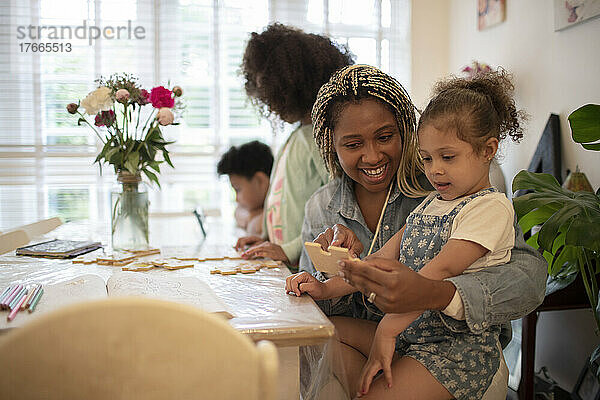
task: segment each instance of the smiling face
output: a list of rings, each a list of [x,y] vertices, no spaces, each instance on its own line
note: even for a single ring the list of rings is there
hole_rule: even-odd
[[[427,178],[444,200],[453,200],[457,198],[475,193],[490,186],[489,177],[489,165],[498,147],[498,141],[495,137],[488,139],[481,152],[475,152],[471,144],[458,138],[455,132],[450,130],[445,131],[437,129],[432,122],[420,127],[418,134],[419,150],[422,157]]]
[[[357,183],[354,190],[374,193],[385,191],[390,184],[399,167],[401,156],[401,137],[394,114],[383,104],[373,99],[368,99],[346,105],[340,114],[334,129],[334,145],[341,167],[348,176]]]

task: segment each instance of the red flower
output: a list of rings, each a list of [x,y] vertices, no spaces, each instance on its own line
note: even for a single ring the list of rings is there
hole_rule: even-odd
[[[172,92],[164,87],[159,85],[158,87],[154,87],[151,91],[150,96],[150,100],[154,108],[161,108],[165,107],[172,108],[174,105],[174,100],[172,96]]]
[[[143,89],[141,89],[139,95],[139,96],[136,101],[137,101],[138,104],[143,106],[144,105],[148,104],[150,101],[150,94],[147,90]]]
[[[95,125],[98,126],[112,126],[116,119],[115,114],[112,110],[108,110],[110,111],[103,111],[99,113],[95,116]]]

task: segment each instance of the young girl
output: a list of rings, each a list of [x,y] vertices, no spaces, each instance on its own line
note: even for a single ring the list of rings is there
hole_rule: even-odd
[[[302,246],[300,231],[304,215],[304,205],[316,189],[327,183],[328,176],[312,137],[312,128],[310,112],[318,91],[322,84],[326,82],[336,70],[353,63],[352,55],[346,48],[338,46],[327,37],[305,33],[300,30],[276,23],[268,26],[262,33],[252,33],[245,50],[241,69],[244,76],[246,93],[260,109],[265,117],[273,115],[290,124],[298,124],[276,156],[270,179],[271,184],[264,205],[264,218],[262,235],[239,238],[235,249],[246,250],[241,256],[245,258],[268,257],[295,266],[298,262]]]
[[[483,266],[505,264],[510,258],[510,250],[514,241],[512,206],[508,200],[489,187],[488,170],[500,140],[508,134],[516,140],[522,136],[517,112],[510,94],[512,86],[504,73],[496,73],[469,81],[457,79],[438,85],[437,94],[425,111],[419,123],[419,143],[427,177],[436,190],[409,217],[406,225],[374,255],[381,257],[398,259],[429,278],[440,279],[459,274],[471,265],[474,277]],[[352,371],[352,360],[345,361],[349,381],[357,380],[360,393],[366,393],[374,374],[382,368],[388,384],[395,383],[391,390],[384,387],[382,379],[376,380],[369,396],[380,398],[384,396],[413,395],[419,398],[482,398],[500,366],[501,354],[498,344],[499,325],[481,330],[479,334],[471,333],[466,323],[435,311],[425,311],[414,324],[409,323],[422,312],[401,315],[393,314],[386,315],[376,330],[367,320],[347,319],[335,324],[342,343],[364,354],[372,353],[360,379]],[[372,165],[369,169],[364,156],[354,166],[357,173],[353,175],[351,158],[344,154],[344,148],[376,147],[368,141],[357,140],[363,130],[358,123],[344,133],[344,120],[360,114],[360,110],[348,107],[337,114],[339,122],[334,130],[335,152],[328,152],[330,163],[338,163],[353,180],[357,199],[360,206],[358,186],[369,189],[368,183],[377,183],[385,174],[388,164],[386,158],[373,152]],[[357,290],[336,277],[320,283],[306,274],[299,274],[289,278],[285,288],[299,294],[305,291],[317,299],[335,298]],[[470,296],[470,291],[476,291],[474,285],[460,291],[461,296]],[[403,357],[392,363],[392,356],[396,348]],[[356,318],[357,303],[353,301],[350,315]],[[310,227],[308,208],[312,200],[307,205],[305,227]],[[375,143],[383,143],[388,139],[383,134]],[[473,310],[464,309],[459,301],[463,316]],[[335,314],[339,301],[328,312]],[[370,263],[377,266],[377,259],[370,257]],[[475,308],[485,306],[475,303]],[[396,345],[396,335],[401,332]],[[465,304],[473,304],[466,298]]]

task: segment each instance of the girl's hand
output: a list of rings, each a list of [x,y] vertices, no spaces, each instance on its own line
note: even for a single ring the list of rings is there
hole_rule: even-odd
[[[332,227],[328,228],[317,236],[313,241],[320,244],[323,250],[327,251],[330,245],[349,249],[349,256],[356,258],[363,252],[364,247],[354,232],[344,225],[336,224]]]
[[[264,257],[265,258],[270,258],[276,261],[282,261],[287,264],[290,264],[290,262],[283,250],[280,246],[267,241],[263,241],[263,242],[250,248],[241,254],[242,259],[251,259]]]
[[[247,247],[256,245],[265,242],[265,240],[261,237],[259,236],[254,235],[250,236],[247,236],[239,238],[235,246],[234,246],[237,251],[241,251],[246,249]]]
[[[299,296],[303,293],[308,293],[313,299],[317,300],[324,299],[326,294],[326,285],[307,272],[304,271],[299,273],[288,276],[286,279],[285,289],[287,294],[293,293],[297,296]]]
[[[392,387],[392,378],[391,365],[395,349],[396,337],[385,335],[378,327],[371,348],[368,361],[363,368],[359,381],[359,391],[357,394],[359,397],[368,393],[371,384],[375,375],[381,370],[383,370],[384,377],[388,385],[388,389]]]

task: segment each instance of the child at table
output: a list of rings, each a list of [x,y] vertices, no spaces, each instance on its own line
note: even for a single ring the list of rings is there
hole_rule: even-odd
[[[489,165],[496,153],[499,141],[508,136],[515,140],[522,138],[520,123],[521,113],[517,111],[510,95],[513,87],[505,72],[497,72],[470,80],[457,78],[437,84],[436,94],[423,113],[418,126],[419,151],[427,178],[435,189],[408,217],[405,225],[374,256],[396,259],[429,278],[440,280],[466,272],[476,272],[485,267],[508,263],[515,238],[512,203],[489,184]],[[367,395],[373,376],[381,369],[390,389],[393,380],[400,383],[390,391],[379,385],[368,397],[383,398],[412,395],[418,398],[483,398],[500,366],[501,356],[498,340],[500,328],[497,324],[476,335],[469,330],[465,321],[454,319],[436,310],[403,314],[385,314],[374,333],[364,321],[356,318],[345,322],[340,334],[343,342],[370,354],[358,382],[359,395]],[[371,89],[366,94],[354,93],[358,100],[332,112],[336,119],[334,127],[315,128],[318,143],[336,147],[321,146],[321,151],[331,167],[337,165],[353,180],[355,194],[360,206],[360,191],[374,203],[388,179],[388,165],[397,169],[400,160],[385,145],[399,140],[398,129],[391,124],[401,114],[381,101],[397,104],[401,98],[388,83],[388,90]],[[354,287],[335,277],[319,283],[307,274],[288,277],[285,289],[298,294],[305,291],[315,298],[328,299],[356,291]],[[327,104],[326,93],[320,94],[312,115]],[[346,123],[368,109],[364,122],[356,119],[349,130]],[[383,204],[402,211],[391,201],[392,185]],[[383,210],[372,238],[372,247],[385,215]],[[373,82],[386,82],[380,74],[374,73]],[[343,77],[331,79],[330,85],[345,81]],[[378,266],[377,258],[368,257],[369,263]],[[400,358],[392,360],[395,351],[399,352]],[[410,150],[404,150],[403,158],[408,158]],[[356,87],[369,86],[358,81]],[[411,137],[405,134],[402,140],[409,141]],[[316,118],[317,127],[323,119]],[[373,292],[368,299],[376,299]],[[372,116],[382,115],[378,120]],[[322,91],[334,89],[324,87]]]
[[[245,82],[246,92],[250,99],[260,110],[264,116],[274,121],[281,121],[296,125],[276,155],[271,178],[271,185],[265,201],[262,235],[251,235],[240,238],[235,245],[237,250],[245,250],[242,254],[243,258],[267,257],[284,262],[294,268],[298,263],[302,248],[301,231],[305,203],[315,190],[327,183],[328,176],[312,136],[311,109],[319,89],[336,70],[353,63],[353,55],[343,46],[339,46],[328,37],[307,33],[292,27],[276,23],[266,26],[265,31],[252,33],[245,49],[241,69]]]
[[[217,166],[218,175],[228,175],[231,184],[236,194],[236,203],[235,218],[238,225],[252,235],[262,235],[263,206],[269,186],[270,176],[273,163],[273,157],[270,147],[258,141],[254,141],[237,146],[232,146],[227,152],[223,154]]]

